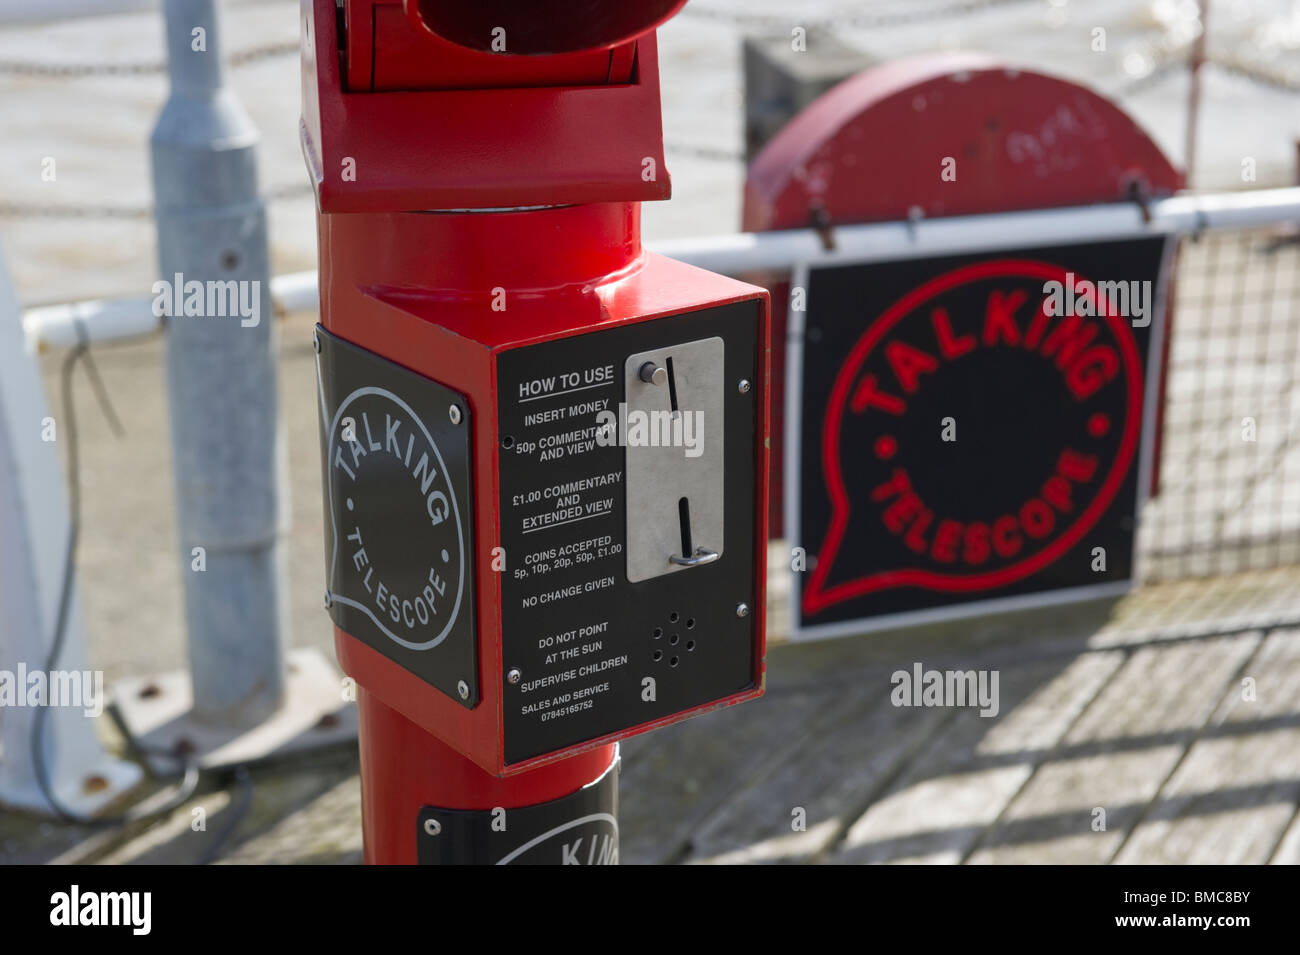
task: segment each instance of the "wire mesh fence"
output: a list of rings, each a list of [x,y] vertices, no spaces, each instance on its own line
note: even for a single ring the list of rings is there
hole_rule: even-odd
[[[1300,238],[1294,228],[1215,233],[1184,241],[1178,255],[1157,495],[1147,503],[1139,529],[1139,575],[1146,582],[1199,577],[1300,563]]]

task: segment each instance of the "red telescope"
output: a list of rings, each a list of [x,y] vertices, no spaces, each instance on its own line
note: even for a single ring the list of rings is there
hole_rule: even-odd
[[[366,858],[372,862],[616,862],[616,740],[762,693],[767,507],[768,304],[765,291],[644,251],[640,237],[640,203],[671,193],[663,155],[654,28],[682,7],[682,0],[574,3],[543,11],[538,4],[304,0],[302,140],[318,201],[322,321],[316,332],[326,526],[327,597],[339,661],[358,689]]]

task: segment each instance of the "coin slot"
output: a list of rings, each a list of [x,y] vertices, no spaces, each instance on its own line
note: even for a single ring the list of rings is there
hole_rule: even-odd
[[[687,497],[681,497],[679,501],[679,518],[682,547],[681,553],[683,557],[689,557],[693,555],[693,549],[691,537],[691,531],[689,501]]]
[[[665,359],[668,380],[670,403],[670,409],[675,416],[679,413],[676,378],[674,368],[673,358],[670,356]]]
[[[679,342],[625,356],[624,375],[627,422],[625,456],[627,544],[626,553],[627,580],[634,583],[688,570],[720,560],[724,554],[725,476],[725,348],[721,337]]]

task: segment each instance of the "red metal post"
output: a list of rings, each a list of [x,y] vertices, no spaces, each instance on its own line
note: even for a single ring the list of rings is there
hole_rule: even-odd
[[[358,691],[363,827],[365,835],[365,861],[369,864],[414,864],[419,862],[414,820],[425,805],[484,811],[542,804],[561,799],[602,778],[614,765],[617,747],[612,743],[520,775],[501,777],[489,773],[363,689]]]
[[[340,664],[357,686],[367,862],[617,862],[617,740],[762,693],[766,558],[767,303],[764,291],[642,250],[639,202],[666,198],[654,31],[684,0],[587,4],[580,22],[527,5],[498,4],[486,15],[467,2],[349,0],[336,20],[334,0],[305,0],[303,143],[318,199],[321,318],[317,341],[327,519],[327,594]],[[716,471],[729,479],[713,510],[727,512],[726,551],[677,565],[668,553],[648,578],[630,572],[635,516],[625,451],[594,440],[595,410],[627,405],[638,385],[624,370],[656,350],[677,353],[683,387],[716,396]],[[519,503],[554,489],[582,515],[561,521]],[[698,339],[722,343],[726,360],[689,374]],[[657,471],[676,526],[688,492]],[[614,487],[606,499],[586,500],[583,487]],[[547,390],[571,373],[574,390]]]

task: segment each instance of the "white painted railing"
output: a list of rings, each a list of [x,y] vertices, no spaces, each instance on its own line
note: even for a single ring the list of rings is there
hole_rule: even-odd
[[[803,229],[679,239],[650,244],[649,249],[706,269],[732,275],[768,271],[785,272],[800,263],[826,265],[836,261],[895,260],[977,251],[1007,245],[1006,236],[1013,236],[1017,246],[1125,238],[1149,234],[1194,234],[1204,230],[1239,229],[1300,222],[1300,187],[1220,193],[1180,195],[1153,201],[1144,209],[1134,202],[833,227],[828,234],[830,249],[817,229]],[[29,309],[22,318],[29,346],[67,347],[77,342],[83,332],[92,343],[150,334],[160,328],[160,319],[153,315],[150,298],[82,302]],[[287,274],[272,279],[271,294],[278,310],[288,312],[318,308],[317,274],[313,271]]]

